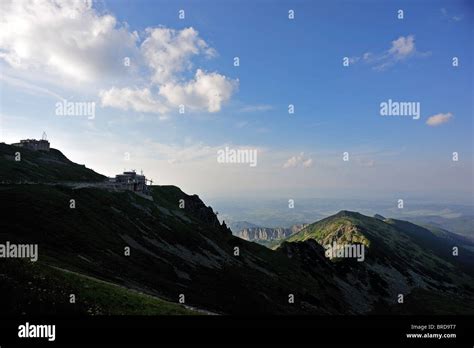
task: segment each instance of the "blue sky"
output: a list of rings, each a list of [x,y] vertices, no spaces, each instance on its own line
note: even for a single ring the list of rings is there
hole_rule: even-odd
[[[39,137],[44,129],[48,133],[53,147],[59,148],[72,159],[111,176],[125,168],[142,169],[159,183],[176,185],[205,197],[258,196],[340,196],[346,193],[356,197],[394,197],[415,195],[438,200],[448,196],[472,204],[473,150],[473,50],[473,5],[465,1],[218,1],[103,1],[75,9],[75,22],[61,17],[65,9],[2,4],[7,15],[1,26],[15,27],[27,7],[41,19],[37,27],[29,23],[24,31],[8,31],[0,39],[2,139],[12,143],[20,137]],[[255,169],[243,164],[216,164],[216,151],[224,147],[257,149],[259,164]],[[53,108],[59,97],[75,101],[97,102],[96,118],[57,116]],[[422,117],[383,117],[379,115],[380,103],[389,100],[420,103]],[[168,41],[161,36],[150,41],[149,50],[143,44],[154,31],[173,30],[173,39],[191,28],[194,40]],[[128,54],[133,60],[129,71],[115,66]],[[182,116],[177,111],[177,104],[189,102],[194,107]],[[164,44],[168,50],[186,51],[173,59],[160,51]],[[218,90],[223,100],[211,101],[206,89]],[[157,64],[171,73],[165,78],[153,74]],[[198,69],[203,72],[203,84],[194,81]],[[348,67],[342,65],[343,56],[355,61]],[[427,125],[430,116],[446,121]],[[112,26],[104,21],[106,14],[116,19]],[[288,9],[295,10],[295,20],[288,20]],[[288,115],[288,104],[295,104],[295,114]],[[345,150],[350,154],[350,162],[341,161]],[[452,67],[452,57],[459,57],[459,67]],[[49,19],[44,14],[52,10],[60,11]],[[139,98],[135,104],[122,104],[130,98]],[[397,19],[398,9],[404,10],[404,20]],[[451,158],[455,150],[461,159],[454,163]],[[104,102],[104,92],[117,91]],[[232,59],[240,57],[240,67],[234,67]],[[127,95],[131,90],[141,92],[140,97]],[[180,9],[185,11],[185,20],[177,18]],[[156,112],[158,104],[169,110]],[[46,43],[42,48],[34,45],[39,41]],[[130,160],[124,160],[124,152],[130,153]],[[14,58],[19,55],[22,60],[16,65]]]

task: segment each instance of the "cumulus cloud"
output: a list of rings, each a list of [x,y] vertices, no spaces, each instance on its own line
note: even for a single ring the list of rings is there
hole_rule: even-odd
[[[148,36],[141,46],[141,50],[147,63],[152,69],[154,73],[151,79],[154,83],[162,84],[176,79],[176,73],[192,68],[191,57],[199,54],[203,54],[208,57],[212,57],[216,55],[216,51],[208,46],[206,42],[199,37],[199,33],[192,27],[181,30],[175,30],[162,27],[157,28],[148,28],[146,31]]]
[[[220,111],[222,103],[227,101],[238,87],[238,80],[231,80],[224,76],[217,73],[207,73],[200,69],[198,69],[193,80],[183,84],[176,83],[169,83],[161,87],[159,93],[161,96],[165,97],[168,102],[173,105],[183,105],[192,109],[206,109],[210,112],[215,112]]]
[[[310,158],[305,159],[304,156],[304,152],[301,152],[299,155],[293,156],[288,159],[283,165],[283,168],[293,168],[297,167],[301,165],[305,168],[308,168],[312,166],[313,162],[314,161]]]
[[[115,87],[108,90],[104,90],[100,91],[101,105],[104,106],[118,108],[124,110],[134,110],[139,112],[160,113],[165,113],[169,110],[163,103],[155,99],[151,92],[148,88],[140,89],[122,88],[120,89]]]
[[[414,36],[410,35],[406,37],[402,36],[392,42],[392,45],[388,52],[395,59],[400,60],[406,58],[415,52]]]
[[[88,86],[97,85],[96,89],[90,87],[91,92],[98,93],[102,106],[142,112],[165,114],[182,104],[191,110],[206,110],[210,112],[220,111],[223,104],[228,101],[238,88],[238,82],[216,72],[209,73],[197,68],[192,79],[186,80],[183,74],[193,69],[193,57],[211,58],[217,56],[217,52],[200,37],[198,31],[191,27],[179,30],[162,27],[146,28],[141,39],[136,31],[130,31],[127,23],[119,23],[113,15],[100,13],[94,8],[91,0],[37,1],[20,1],[6,0],[0,2],[0,59],[7,63],[14,71],[33,72],[43,77],[47,81],[52,81],[71,87],[71,82],[89,82]],[[131,66],[124,64],[124,58],[130,58]],[[131,88],[128,83],[139,86]]]
[[[56,76],[81,81],[93,81],[105,75],[111,75],[119,72],[123,67],[120,57],[126,54],[131,55],[135,49],[138,36],[135,32],[129,32],[127,28],[119,25],[114,17],[108,14],[100,15],[93,9],[91,1],[10,1],[6,0],[0,2],[0,10],[3,14],[0,18],[0,56],[11,66],[16,69],[43,71]]]
[[[158,94],[154,94],[147,88],[142,89],[120,88],[114,88],[100,91],[101,105],[126,110],[133,110],[141,112],[165,114],[172,108],[176,109],[182,104],[186,109],[197,110],[204,109],[211,113],[220,111],[223,103],[229,100],[231,96],[238,87],[238,81],[232,80],[224,76],[217,73],[207,73],[198,69],[194,79],[184,83],[169,83],[160,87]]]
[[[438,126],[442,124],[447,123],[453,116],[453,114],[449,112],[447,113],[441,113],[431,116],[427,119],[426,124],[430,126]]]

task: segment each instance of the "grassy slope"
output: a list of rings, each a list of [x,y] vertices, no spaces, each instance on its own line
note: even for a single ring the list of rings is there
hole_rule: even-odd
[[[436,303],[435,298],[449,300],[444,306],[440,307],[438,313],[472,313],[474,306],[474,283],[472,262],[474,261],[474,255],[465,249],[460,249],[461,257],[453,257],[451,253],[452,245],[445,239],[428,230],[404,221],[390,219],[383,221],[356,213],[344,211],[315,223],[287,239],[279,248],[289,250],[288,244],[305,243],[309,240],[314,240],[323,245],[329,244],[333,241],[342,244],[352,241],[366,245],[366,261],[360,264],[345,259],[336,264],[334,272],[339,274],[342,280],[350,284],[349,292],[355,296],[360,287],[368,287],[367,292],[372,294],[374,311],[401,313],[427,313],[436,312],[436,309],[430,309],[431,305]],[[397,293],[409,294],[410,302],[402,309],[393,304]],[[357,274],[357,278],[352,280],[346,275]],[[300,252],[305,250],[304,244],[299,246]],[[413,305],[421,301],[423,304]],[[464,303],[464,307],[458,305]]]
[[[362,232],[360,229],[356,228],[358,222],[361,222],[362,214],[360,218],[357,213],[352,215],[342,214],[337,214],[340,216],[326,218],[308,226],[301,231],[293,235],[286,239],[287,242],[303,241],[311,238],[317,240],[321,245],[330,244],[337,236],[337,240],[341,243],[347,242],[360,243],[370,247],[370,242]]]
[[[287,239],[288,242],[303,241],[312,238],[322,245],[330,244],[334,240],[341,244],[351,242],[364,244],[368,249],[369,254],[382,259],[396,261],[397,259],[412,260],[435,268],[444,267],[450,268],[454,265],[470,275],[474,275],[474,255],[463,248],[460,257],[456,258],[451,255],[453,242],[427,229],[405,221],[390,219],[383,221],[356,213],[343,211],[335,215],[310,225],[303,230]]]
[[[106,177],[80,165],[76,164],[70,161],[58,150],[52,149],[48,152],[30,150],[0,143],[0,182],[18,183],[26,181],[31,182],[44,182],[77,181],[103,181]],[[15,161],[15,155],[18,151],[21,155],[21,161]]]
[[[32,263],[28,261],[12,260],[2,260],[0,264],[0,294],[0,305],[2,309],[2,315],[33,314],[40,312],[47,315],[65,314],[86,315],[132,315],[136,314],[145,315],[191,315],[196,313],[178,304],[169,302],[126,288],[90,277],[54,268],[41,263]],[[71,293],[75,295],[77,302],[73,304],[69,302]]]

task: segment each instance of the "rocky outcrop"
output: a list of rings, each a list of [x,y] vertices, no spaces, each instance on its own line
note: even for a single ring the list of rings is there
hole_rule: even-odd
[[[238,237],[250,241],[270,241],[283,239],[288,237],[302,230],[308,224],[297,224],[299,225],[294,225],[289,228],[271,228],[263,227],[245,228],[240,231],[235,235]]]
[[[198,195],[192,195],[186,197],[186,202],[185,211],[198,219],[204,223],[217,228],[227,235],[231,235],[232,233],[223,220],[222,225],[219,221],[216,214],[210,206],[206,206],[202,201]]]

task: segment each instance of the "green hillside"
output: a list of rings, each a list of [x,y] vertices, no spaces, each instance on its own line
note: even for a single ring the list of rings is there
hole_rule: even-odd
[[[373,312],[411,313],[412,309],[409,304],[403,309],[396,305],[399,293],[410,299],[416,294],[418,301],[423,294],[430,294],[426,299],[426,313],[434,311],[427,306],[435,297],[452,299],[444,306],[439,308],[441,313],[449,312],[450,305],[456,303],[465,303],[464,310],[460,306],[452,308],[453,312],[474,313],[474,254],[459,244],[459,256],[453,256],[453,241],[422,227],[400,220],[373,218],[354,212],[342,211],[337,214],[312,224],[283,242],[278,249],[297,259],[310,272],[316,259],[320,264],[327,260],[324,256],[324,246],[334,243],[342,245],[347,244],[363,244],[365,248],[365,262],[358,262],[354,259],[334,259],[329,263],[327,272],[336,277],[341,289],[347,289],[345,295],[347,299],[352,298],[354,303],[358,303],[360,310],[364,309]],[[417,304],[417,310],[424,306]]]
[[[193,315],[198,313],[178,304],[173,303],[120,286],[76,273],[59,269],[40,263],[34,263],[16,260],[0,261],[0,275],[2,280],[0,284],[0,305],[2,309],[2,315],[35,314],[41,313],[47,315],[134,315]],[[70,303],[71,295],[75,296],[74,303]]]

